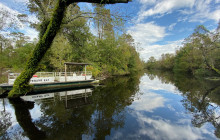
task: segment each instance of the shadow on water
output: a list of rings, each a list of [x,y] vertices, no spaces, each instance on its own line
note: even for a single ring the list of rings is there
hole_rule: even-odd
[[[215,132],[216,137],[220,138],[220,116],[219,112],[220,106],[220,82],[218,81],[209,80],[202,78],[198,78],[188,75],[179,74],[175,74],[168,72],[155,71],[153,72],[147,72],[147,74],[151,79],[158,78],[164,83],[171,84],[175,86],[182,94],[183,98],[181,102],[187,111],[193,115],[193,117],[191,121],[194,126],[199,128],[203,126],[206,123],[210,123],[214,126],[215,130],[214,134]]]
[[[99,139],[105,139],[106,136],[111,134],[111,129],[117,129],[123,127],[126,112],[125,107],[129,105],[133,102],[133,97],[139,89],[140,78],[141,74],[140,76],[112,78],[104,81],[103,80],[104,86],[97,87],[94,89],[80,89],[69,91],[58,92],[33,95],[21,97],[20,99],[7,99],[9,104],[14,108],[16,118],[15,118],[19,125],[23,130],[20,135],[22,140],[25,136],[30,139]],[[1,133],[0,138],[7,139],[7,138],[11,139],[12,135],[16,133],[9,127],[13,127],[11,118],[9,113],[8,117],[6,117],[4,121],[1,121],[1,126],[5,123],[4,129]]]

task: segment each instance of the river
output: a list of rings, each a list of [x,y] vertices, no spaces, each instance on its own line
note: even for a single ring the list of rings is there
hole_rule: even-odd
[[[63,139],[82,139],[87,140],[98,139],[115,140],[113,139],[126,140],[133,139],[144,140],[190,140],[205,139],[214,140],[220,138],[220,81],[211,81],[203,79],[197,79],[190,76],[185,76],[181,75],[177,76],[170,73],[146,73],[135,76],[111,78],[103,81],[103,85],[93,88],[81,89],[50,93],[45,93],[36,95],[21,97],[21,99],[14,99],[0,98],[0,139],[55,139],[59,140]]]

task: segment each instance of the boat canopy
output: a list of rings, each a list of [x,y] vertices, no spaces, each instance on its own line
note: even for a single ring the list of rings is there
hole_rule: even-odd
[[[92,65],[88,63],[83,63],[71,62],[66,62],[63,64],[68,65]]]

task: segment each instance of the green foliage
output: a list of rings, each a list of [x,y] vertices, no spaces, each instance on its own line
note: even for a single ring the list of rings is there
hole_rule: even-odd
[[[53,42],[52,46],[51,47],[48,51],[47,56],[43,58],[43,61],[45,61],[41,63],[47,67],[47,69],[51,69],[50,68],[46,66],[48,66],[52,67],[52,70],[55,71],[64,71],[64,62],[71,62],[72,55],[71,54],[71,46],[67,39],[61,34],[62,35],[57,35]]]
[[[20,71],[24,69],[26,60],[28,59],[35,46],[34,44],[28,43],[26,44],[22,47],[17,48],[13,50],[13,56],[11,57],[12,59],[12,67],[14,71]]]
[[[87,47],[85,48],[87,53],[86,54],[85,60],[92,63],[94,68],[95,68],[96,72],[99,72],[99,76],[119,75],[123,75],[131,73],[139,70],[142,69],[142,63],[139,57],[139,55],[134,48],[134,46],[132,46],[126,42],[125,41],[125,37],[127,36],[123,35],[117,39],[114,37],[110,37],[103,39],[96,39],[90,43],[89,43]]]

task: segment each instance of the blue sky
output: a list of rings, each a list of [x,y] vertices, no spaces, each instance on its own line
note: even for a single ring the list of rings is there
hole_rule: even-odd
[[[196,26],[200,25],[204,25],[210,30],[214,30],[217,26],[220,19],[220,0],[134,0],[127,4],[118,4],[106,6],[111,9],[120,9],[121,12],[125,12],[132,17],[130,20],[126,22],[126,32],[132,35],[139,47],[138,52],[139,51],[143,60],[147,61],[150,56],[154,56],[155,58],[159,58],[162,53],[174,53],[177,48],[182,44],[183,40],[191,34]],[[28,0],[0,0],[0,9],[5,9],[13,11],[15,13],[24,13],[28,14],[28,9],[24,7]],[[21,26],[21,31],[32,37],[32,38],[37,36],[37,32],[26,25]],[[33,21],[37,21],[37,19],[32,15],[28,18]],[[85,6],[91,9],[91,4],[80,4],[81,6]]]

